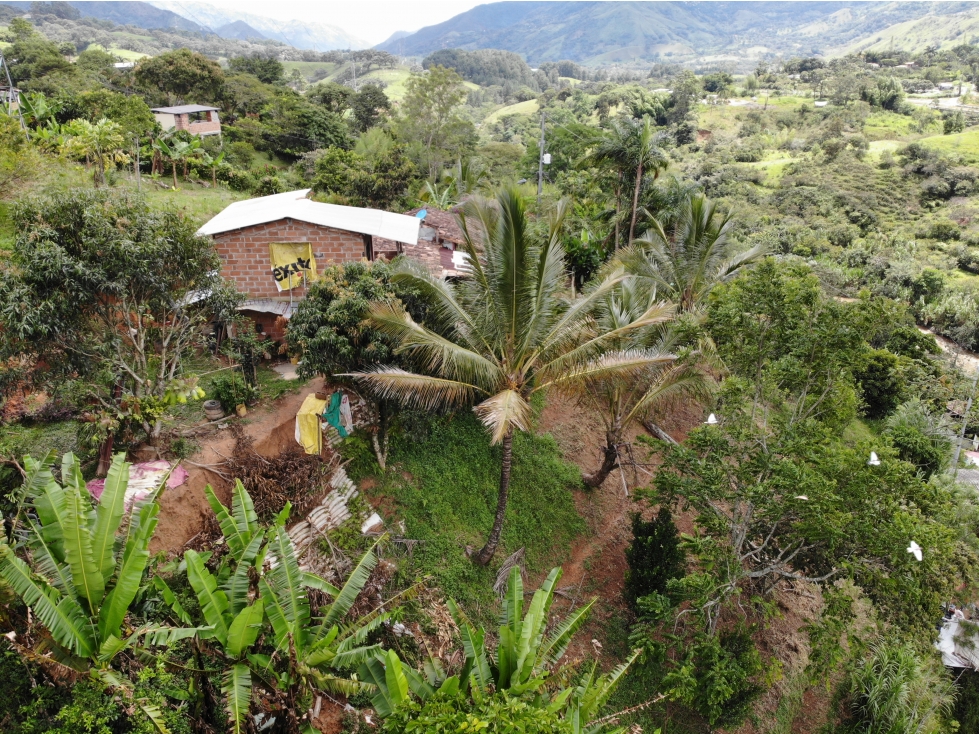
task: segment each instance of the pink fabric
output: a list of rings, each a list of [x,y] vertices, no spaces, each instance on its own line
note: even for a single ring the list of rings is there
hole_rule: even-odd
[[[163,460],[135,464],[130,467],[129,487],[126,493],[126,505],[127,509],[144,498],[157,487],[164,476],[171,468],[170,462]],[[169,489],[182,485],[188,478],[188,473],[183,467],[178,465],[171,472],[166,484]],[[87,489],[94,498],[99,500],[104,490],[105,479],[93,479],[86,484]]]

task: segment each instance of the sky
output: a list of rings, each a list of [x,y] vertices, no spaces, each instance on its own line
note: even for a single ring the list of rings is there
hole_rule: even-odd
[[[494,0],[367,0],[286,0],[203,0],[209,4],[228,9],[285,20],[306,19],[340,27],[347,32],[372,44],[380,43],[399,30],[414,31],[422,27],[439,23],[480,4]]]

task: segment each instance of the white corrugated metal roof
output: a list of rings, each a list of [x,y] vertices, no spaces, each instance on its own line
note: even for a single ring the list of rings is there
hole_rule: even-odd
[[[198,234],[211,235],[288,218],[328,227],[381,237],[402,243],[417,244],[420,222],[416,217],[378,210],[329,204],[311,201],[307,197],[311,189],[305,189],[241,201],[231,204],[199,229]]]
[[[218,111],[219,108],[208,106],[193,104],[188,105],[174,106],[169,107],[151,108],[151,112],[159,113],[178,114],[186,114],[207,111]]]

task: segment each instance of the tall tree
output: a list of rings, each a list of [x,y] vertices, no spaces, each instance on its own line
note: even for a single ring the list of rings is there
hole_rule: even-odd
[[[501,475],[494,523],[485,545],[474,557],[483,566],[491,560],[499,543],[507,507],[511,471],[514,432],[532,430],[530,397],[538,391],[568,389],[588,378],[626,374],[647,368],[651,361],[647,356],[606,351],[624,331],[604,332],[594,329],[590,315],[597,304],[624,276],[613,273],[584,297],[572,302],[562,297],[567,273],[560,237],[566,202],[551,210],[546,234],[535,237],[526,216],[524,200],[516,189],[503,189],[494,202],[476,196],[465,204],[460,218],[465,240],[461,248],[467,254],[471,276],[449,283],[411,262],[395,263],[392,280],[413,285],[430,302],[429,327],[419,324],[396,303],[376,303],[370,312],[378,328],[392,336],[400,351],[409,355],[430,374],[415,373],[385,365],[353,376],[381,396],[427,409],[467,406],[479,400],[473,409],[491,433],[492,444],[502,444]],[[660,313],[657,309],[631,323],[624,332],[650,325]]]
[[[19,235],[0,283],[0,325],[7,339],[16,340],[24,354],[42,355],[52,365],[64,358],[88,387],[91,399],[105,412],[110,425],[139,425],[153,442],[161,435],[163,414],[171,403],[198,394],[195,378],[184,373],[184,358],[199,345],[202,325],[210,315],[209,299],[189,299],[193,294],[210,293],[216,298],[223,290],[216,272],[219,262],[209,241],[194,234],[197,226],[173,211],[153,212],[142,198],[134,195],[114,195],[107,191],[72,190],[22,201],[14,216]]]
[[[425,73],[413,75],[406,84],[407,93],[401,104],[401,117],[397,125],[401,136],[416,151],[415,156],[420,167],[428,168],[430,177],[434,179],[446,164],[469,153],[476,143],[475,129],[472,123],[459,115],[457,109],[466,98],[467,92],[462,79],[454,70],[435,65]]]
[[[169,103],[178,104],[193,102],[206,104],[214,102],[220,98],[224,81],[224,73],[217,63],[199,53],[183,48],[141,60],[137,65],[134,72],[137,83],[152,95],[161,93]]]
[[[620,182],[624,179],[631,179],[633,183],[633,192],[629,231],[627,242],[631,243],[634,237],[639,205],[639,198],[643,182],[644,175],[652,173],[654,180],[669,163],[664,153],[657,145],[657,135],[651,119],[646,117],[641,120],[627,119],[615,122],[606,137],[593,149],[588,158],[592,162],[609,166],[618,171]],[[618,214],[620,206],[621,182],[616,193],[616,247],[618,247]]]
[[[658,219],[651,219],[651,228],[618,258],[630,273],[647,282],[655,294],[676,304],[681,311],[692,311],[702,304],[713,287],[737,275],[743,267],[765,254],[765,247],[761,244],[736,255],[734,244],[729,238],[731,226],[731,215],[720,212],[716,204],[701,194],[690,194],[677,214],[668,218],[673,220],[669,233]]]
[[[599,332],[622,334],[608,346],[620,352],[644,356],[648,361],[647,368],[622,375],[601,375],[583,380],[580,393],[582,402],[595,408],[603,420],[605,428],[605,444],[602,448],[602,462],[598,469],[584,478],[586,486],[599,487],[614,469],[620,466],[620,454],[626,432],[632,424],[645,420],[653,409],[673,404],[683,397],[701,399],[709,397],[712,381],[700,365],[702,358],[698,351],[687,348],[680,350],[681,342],[674,320],[675,306],[667,301],[659,301],[635,279],[628,279],[611,291],[597,306],[596,325]],[[628,328],[637,320],[647,321],[647,327],[639,329]]]

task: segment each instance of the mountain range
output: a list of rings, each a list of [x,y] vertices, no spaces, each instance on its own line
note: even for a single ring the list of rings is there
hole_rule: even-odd
[[[371,46],[368,42],[353,36],[339,27],[309,20],[295,20],[283,21],[259,15],[218,7],[207,3],[179,0],[151,0],[148,4],[160,10],[168,11],[212,29],[223,37],[240,37],[224,35],[221,30],[240,22],[257,31],[261,37],[281,41],[296,48],[319,51],[327,51],[337,49],[362,49]],[[71,3],[76,6],[82,3]]]
[[[214,33],[223,38],[246,40],[253,39],[268,39],[277,40],[299,49],[321,51],[368,48],[370,44],[349,34],[336,26],[304,20],[282,21],[254,14],[226,10],[206,3],[190,2],[143,2],[136,0],[70,0],[68,4],[77,9],[82,16],[108,20],[121,25],[132,25],[149,29],[178,29],[204,33]],[[24,0],[4,0],[4,4],[26,11],[30,10],[31,3]]]
[[[769,55],[833,55],[861,45],[868,46],[905,24],[927,28],[930,17],[941,18],[953,25],[979,18],[979,2],[919,2],[813,1],[679,2],[667,0],[659,2],[574,2],[562,1],[498,2],[477,6],[442,23],[429,26],[407,36],[389,39],[377,48],[409,56],[423,56],[443,48],[479,49],[492,47],[521,53],[530,64],[566,59],[588,64],[642,61],[748,62]]]

